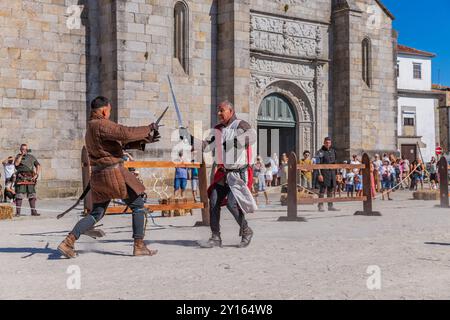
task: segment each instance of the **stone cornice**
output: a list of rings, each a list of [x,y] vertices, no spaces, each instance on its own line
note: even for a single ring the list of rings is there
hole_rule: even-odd
[[[398,89],[398,95],[404,97],[412,96],[415,97],[419,97],[432,98],[439,99],[442,95],[443,94],[435,91],[418,90]]]

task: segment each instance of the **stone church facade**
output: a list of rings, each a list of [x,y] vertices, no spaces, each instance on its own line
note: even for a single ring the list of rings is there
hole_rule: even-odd
[[[41,197],[73,195],[80,190],[80,158],[89,101],[98,94],[107,95],[113,101],[115,121],[128,125],[144,125],[155,119],[167,105],[172,105],[167,76],[171,76],[185,122],[191,127],[199,120],[205,130],[215,123],[215,105],[226,98],[234,104],[239,115],[257,128],[260,140],[268,141],[258,151],[267,154],[294,151],[298,153],[319,148],[325,136],[331,136],[341,159],[362,151],[371,153],[396,150],[396,35],[392,28],[393,15],[377,0],[99,0],[11,0],[0,2],[0,102],[0,158],[15,153],[22,142],[27,142],[43,166],[43,175],[39,191]],[[170,108],[162,130],[163,140],[143,153],[134,154],[141,159],[161,158],[168,155],[175,142],[170,139],[171,132],[178,126],[174,110]]]

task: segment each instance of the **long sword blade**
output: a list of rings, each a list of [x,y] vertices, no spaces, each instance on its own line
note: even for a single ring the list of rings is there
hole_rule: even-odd
[[[178,123],[180,128],[184,128],[182,120],[181,115],[178,104],[177,103],[176,97],[174,92],[171,80],[169,75],[167,75],[170,88],[173,101],[177,116],[178,120]]]

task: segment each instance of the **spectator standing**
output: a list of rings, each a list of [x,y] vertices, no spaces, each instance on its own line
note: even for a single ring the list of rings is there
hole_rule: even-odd
[[[300,180],[301,186],[307,189],[311,189],[312,187],[312,172],[311,170],[301,169],[300,172]],[[299,162],[300,165],[309,165],[313,164],[313,162],[310,158],[310,152],[306,150],[306,151],[303,152],[303,158]]]
[[[402,182],[403,180],[402,186],[407,189],[411,182],[410,172],[411,168],[410,169],[411,165],[408,159],[403,155],[402,158],[403,163],[402,164],[403,169],[402,174]]]
[[[383,163],[380,158],[379,154],[375,154],[375,158],[373,162],[374,168],[374,179],[376,191],[380,191],[381,189],[381,168],[383,164]]]
[[[266,186],[269,187],[271,186],[273,179],[273,173],[272,162],[270,159],[265,165],[266,170],[265,174]]]
[[[336,185],[335,192],[341,197],[342,186],[344,183],[344,181],[342,173],[339,169],[336,176]]]
[[[22,144],[20,147],[20,153],[16,157],[14,162],[17,174],[16,175],[15,191],[16,193],[16,217],[21,215],[21,208],[23,199],[28,198],[31,209],[31,216],[40,216],[36,210],[36,189],[35,187],[40,174],[41,166],[35,157],[30,153],[26,144]]]
[[[417,176],[416,174],[417,179],[416,183],[420,183],[420,189],[423,190],[423,185],[425,169],[424,165],[421,159],[418,159],[417,162]]]
[[[288,158],[286,153],[283,153],[281,157],[280,166],[280,181],[281,185],[283,185],[287,184],[288,176]]]
[[[13,156],[9,156],[9,157],[1,161],[4,168],[4,169],[5,185],[7,181],[12,178],[12,177],[15,173],[15,169],[14,158]]]
[[[430,176],[430,180],[431,188],[433,189],[437,189],[438,180],[437,175],[437,161],[435,157],[434,156],[431,158],[430,167],[430,172],[429,170]]]
[[[370,171],[371,189],[371,193],[372,197],[374,197],[376,196],[376,192],[375,175],[375,171],[373,162],[371,162],[370,165]]]
[[[184,193],[186,189],[187,183],[188,174],[187,172],[187,168],[183,167],[178,167],[176,168],[175,168],[174,189],[174,197],[176,197],[179,189],[180,191],[180,197],[184,199]],[[179,153],[179,157],[178,161],[180,162],[184,162],[183,156],[183,152],[181,150]]]
[[[266,179],[265,181],[266,175],[266,168],[260,156],[258,156],[256,162],[254,166],[254,174],[257,178],[258,180],[258,184],[256,202],[258,199],[259,193],[262,191],[264,195],[266,200],[266,204],[269,204],[268,193],[267,195],[266,186]]]
[[[196,201],[197,191],[198,191],[199,179],[199,173],[198,168],[191,168],[189,171],[189,177],[191,181],[192,196],[193,196],[194,201]],[[194,161],[195,160],[190,161],[193,163]]]
[[[336,170],[332,169],[319,169],[318,182],[320,187],[319,192],[319,198],[324,198],[325,190],[327,193],[327,197],[329,198],[333,197],[336,184]],[[332,147],[332,143],[331,138],[327,137],[324,140],[323,146],[317,151],[316,156],[317,162],[320,164],[335,164],[337,159],[336,150]],[[334,208],[333,203],[329,201],[328,206],[328,211],[341,211],[338,209]],[[318,203],[318,211],[324,212],[323,203]]]
[[[354,182],[355,174],[353,171],[349,171],[346,176],[346,182],[345,180],[346,186],[347,197],[353,197],[354,189]]]
[[[383,165],[381,169],[381,173],[382,181],[381,180],[382,186],[382,190],[381,188],[382,196],[382,200],[385,200],[385,192],[387,195],[388,200],[392,200],[390,197],[391,180],[392,172],[392,168],[390,164],[389,165],[389,160],[385,159],[384,161],[383,159]]]
[[[352,157],[352,159],[350,163],[350,164],[355,165],[361,164],[361,163],[358,158],[356,154],[355,153]],[[360,169],[355,168],[354,170],[353,168],[353,172],[356,174],[354,175],[358,174],[359,170]]]
[[[279,171],[279,159],[277,154],[275,153],[274,152],[271,158],[270,158],[272,173],[272,180],[271,184],[272,186],[276,186],[278,185]]]
[[[15,174],[5,183],[4,198],[4,202],[10,203],[14,203],[16,194],[15,189]]]
[[[358,171],[354,177],[354,182],[356,194],[357,197],[362,197],[363,195],[363,178],[361,173],[359,169]]]

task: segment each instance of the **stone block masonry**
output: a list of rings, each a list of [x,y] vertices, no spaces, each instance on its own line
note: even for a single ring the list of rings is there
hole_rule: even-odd
[[[27,143],[35,155],[43,165],[42,175],[38,187],[39,197],[48,197],[74,195],[79,191],[80,183],[78,178],[80,174],[79,151],[83,143],[85,124],[86,88],[86,48],[85,27],[82,23],[79,29],[68,29],[66,23],[68,17],[66,11],[70,5],[77,5],[79,1],[41,1],[7,0],[0,3],[0,72],[0,158],[17,154],[21,143]]]

